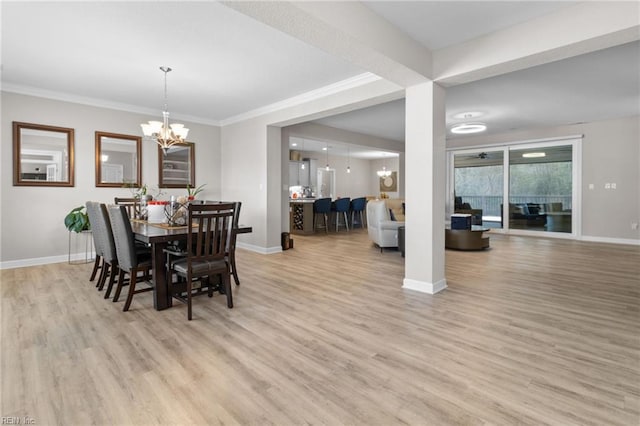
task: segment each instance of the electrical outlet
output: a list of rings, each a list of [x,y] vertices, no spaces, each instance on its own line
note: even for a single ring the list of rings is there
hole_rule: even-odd
[[[611,189],[616,189],[616,183],[611,183]]]
[[[609,189],[611,188],[611,184],[609,183],[605,183],[604,187],[605,189]]]
[[[588,189],[590,190],[594,190],[595,187],[593,183],[591,183],[588,185]]]

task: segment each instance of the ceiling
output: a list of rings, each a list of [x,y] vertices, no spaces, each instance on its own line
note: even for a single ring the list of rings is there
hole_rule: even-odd
[[[446,119],[448,128],[466,120],[455,117],[465,112],[479,112],[484,115],[472,120],[484,122],[488,127],[485,135],[530,128],[570,124],[630,116],[640,114],[640,42],[634,42],[499,76],[452,87],[446,89]],[[404,141],[404,99],[318,120],[316,122],[325,125],[400,141]],[[447,140],[464,137],[447,132]]]
[[[2,89],[155,115],[159,115],[163,104],[163,75],[159,67],[166,64],[174,69],[168,76],[168,105],[172,118],[212,124],[219,124],[236,116],[360,75],[366,71],[216,2],[12,2],[2,1]],[[491,134],[520,128],[569,123],[619,116],[638,114],[640,49],[637,42],[501,76],[447,88],[447,125],[455,123],[454,114],[466,111],[481,111]],[[478,37],[569,6],[574,2],[443,2],[365,2],[366,6],[429,49],[438,49]],[[394,102],[319,120],[321,124],[397,140],[404,140],[404,101]]]

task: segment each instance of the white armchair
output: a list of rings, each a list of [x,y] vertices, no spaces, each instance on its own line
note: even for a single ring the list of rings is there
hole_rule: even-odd
[[[389,210],[385,201],[379,200],[367,202],[367,220],[369,237],[375,244],[379,246],[381,250],[386,247],[398,247],[398,227],[404,225],[404,221],[391,221]]]

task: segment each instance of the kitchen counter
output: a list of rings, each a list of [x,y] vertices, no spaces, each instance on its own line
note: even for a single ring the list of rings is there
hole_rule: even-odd
[[[290,199],[290,232],[294,234],[310,234],[315,232],[314,225],[314,219],[313,206],[316,199],[299,198],[301,199]]]
[[[314,198],[298,198],[296,199],[290,198],[290,203],[304,204],[305,203],[314,203],[316,199]]]

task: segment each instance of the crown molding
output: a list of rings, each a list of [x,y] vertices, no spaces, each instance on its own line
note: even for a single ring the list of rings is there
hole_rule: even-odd
[[[296,96],[243,113],[221,120],[219,125],[225,126],[260,116],[287,108],[292,107],[316,100],[334,94],[370,83],[383,79],[382,78],[370,72],[366,72],[355,76]]]
[[[122,111],[135,113],[152,116],[157,116],[162,112],[158,109],[151,109],[129,104],[108,101],[106,100],[82,96],[61,92],[54,91],[28,86],[19,85],[8,83],[2,83],[2,91],[12,93],[37,97],[85,105]],[[195,116],[176,114],[171,113],[172,120],[177,119],[190,122],[220,127],[220,121]]]
[[[367,72],[299,95],[252,110],[221,120],[212,120],[194,116],[176,114],[172,113],[172,119],[178,119],[190,122],[221,127],[270,113],[316,100],[334,94],[383,79],[372,73]],[[161,112],[157,109],[151,109],[124,103],[112,102],[101,99],[86,97],[28,86],[4,83],[1,91],[86,105],[117,110],[153,116],[157,116]]]

